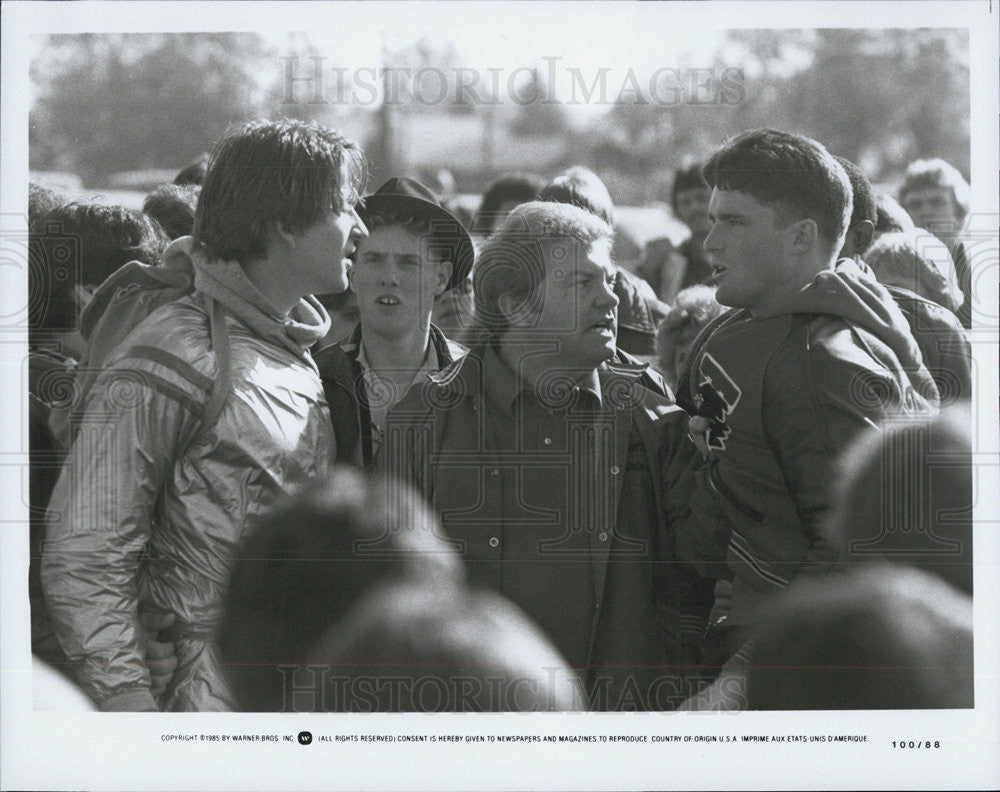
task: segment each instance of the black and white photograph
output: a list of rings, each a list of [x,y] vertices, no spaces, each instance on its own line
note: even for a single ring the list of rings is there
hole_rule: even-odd
[[[0,790],[994,788],[1000,784],[1000,564],[998,11],[990,2],[387,2],[3,2],[0,340],[4,379]]]

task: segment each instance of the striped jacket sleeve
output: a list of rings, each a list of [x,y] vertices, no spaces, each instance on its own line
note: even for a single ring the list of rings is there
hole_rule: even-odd
[[[185,361],[159,348],[134,346],[98,377],[88,399],[72,448],[53,493],[48,512],[41,573],[47,604],[59,639],[85,690],[103,710],[157,710],[144,661],[144,648],[136,626],[137,580],[143,551],[155,525],[155,509],[176,458],[197,431],[211,381]]]

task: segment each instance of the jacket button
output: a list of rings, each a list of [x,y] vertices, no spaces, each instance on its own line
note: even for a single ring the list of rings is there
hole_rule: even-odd
[[[552,439],[548,437],[545,437],[543,441],[544,445],[549,447],[552,443]]]
[[[606,542],[608,539],[608,534],[605,532],[601,532],[598,537],[601,542]]]
[[[489,545],[494,548],[498,547],[500,543],[498,538],[494,536],[489,539]]]
[[[611,474],[616,476],[620,474],[620,469],[618,465],[613,465],[610,469]]]

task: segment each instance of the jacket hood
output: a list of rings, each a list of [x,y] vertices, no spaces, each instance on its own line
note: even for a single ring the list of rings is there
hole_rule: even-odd
[[[163,254],[163,265],[168,268],[194,267],[195,289],[216,300],[260,336],[282,346],[311,363],[306,350],[325,336],[331,324],[329,314],[313,295],[303,297],[287,316],[282,316],[270,300],[253,285],[238,262],[211,259],[203,249],[195,245],[193,237],[181,237],[170,244]]]
[[[821,272],[808,284],[798,291],[784,296],[766,315],[773,316],[805,313],[834,315],[870,331],[893,350],[905,370],[912,371],[922,367],[922,356],[906,319],[885,287],[864,271],[851,258],[838,261],[834,269]],[[912,382],[916,387],[920,382]]]

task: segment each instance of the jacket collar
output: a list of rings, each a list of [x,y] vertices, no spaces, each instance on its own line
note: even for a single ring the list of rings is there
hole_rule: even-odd
[[[440,329],[432,323],[429,328],[430,334],[430,341],[434,348],[438,360],[443,368],[464,356],[469,351],[466,347],[446,337]],[[361,347],[362,333],[361,324],[358,323],[348,338],[340,344],[341,349],[353,360],[357,361]]]
[[[428,375],[430,381],[440,387],[454,387],[460,392],[470,396],[484,391],[484,375],[487,367],[486,358],[490,353],[498,357],[487,345],[477,345],[462,356],[439,370]],[[646,364],[630,359],[625,359],[619,354],[616,358],[602,365],[596,372],[593,390],[602,406],[606,396],[625,386],[627,392],[634,392],[639,386],[646,385],[647,376],[654,384],[660,379]],[[510,393],[511,402],[518,393],[511,388]]]
[[[616,357],[605,363],[599,370],[599,374],[603,376],[612,374],[618,377],[624,377],[630,379],[637,379],[644,374],[649,373],[649,366],[633,358],[627,359],[619,353]]]
[[[192,237],[182,237],[170,243],[163,255],[165,267],[182,270],[189,265],[193,268],[195,289],[216,301],[259,336],[278,346],[283,347],[313,366],[308,350],[328,332],[331,322],[329,314],[314,296],[309,295],[300,299],[287,316],[281,316],[269,299],[248,278],[239,262],[211,258],[205,246],[196,244]]]
[[[579,397],[596,403],[599,408],[602,404],[601,385],[596,371],[590,372],[575,384],[557,372],[551,380],[530,384],[521,379],[502,356],[497,346],[491,345],[484,348],[483,361],[483,390],[493,403],[508,416],[512,414],[515,403],[522,395],[552,410],[566,409]]]
[[[361,324],[356,324],[349,337],[344,341],[339,344],[342,350],[354,361],[356,361],[361,348]]]
[[[322,378],[352,383],[361,376],[361,367],[358,359],[361,347],[362,334],[360,322],[354,328],[349,336],[342,342],[326,347],[315,354]],[[430,324],[430,338],[435,350],[439,364],[443,370],[449,369],[467,354],[467,348],[447,338],[439,328]],[[439,371],[428,372],[428,376],[433,380],[441,373]]]
[[[443,367],[465,356],[469,352],[468,348],[448,338],[433,322],[430,326],[430,337],[437,353],[438,359]]]

